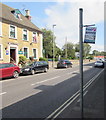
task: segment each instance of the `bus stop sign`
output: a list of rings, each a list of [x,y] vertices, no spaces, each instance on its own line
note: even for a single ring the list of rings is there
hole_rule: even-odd
[[[96,29],[98,28],[94,27],[86,27],[85,35],[84,42],[85,43],[90,43],[95,44],[96,33]]]

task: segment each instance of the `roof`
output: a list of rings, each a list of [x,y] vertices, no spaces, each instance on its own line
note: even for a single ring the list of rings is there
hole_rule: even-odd
[[[21,18],[22,20],[15,18],[14,14],[13,15],[11,11],[16,10],[13,8],[10,7],[4,4],[0,3],[0,7],[2,7],[0,8],[2,10],[2,15],[1,18],[2,18],[2,20],[10,21],[17,24],[21,25],[29,28],[33,30],[36,30],[36,31],[43,32],[35,25],[23,15],[21,14]],[[2,8],[2,9],[1,8]]]

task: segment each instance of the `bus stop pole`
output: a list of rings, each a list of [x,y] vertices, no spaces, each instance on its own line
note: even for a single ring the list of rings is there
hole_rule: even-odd
[[[83,118],[83,10],[81,7],[79,10],[79,36],[80,50],[80,57],[79,61],[80,65],[80,104],[81,114],[81,118]]]

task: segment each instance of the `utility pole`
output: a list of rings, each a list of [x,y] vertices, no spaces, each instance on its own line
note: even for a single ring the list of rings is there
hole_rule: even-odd
[[[80,50],[80,62],[79,60],[80,64],[80,102],[81,116],[82,120],[83,118],[83,10],[81,7],[79,10],[79,36]]]
[[[56,25],[54,23],[53,28],[53,60],[52,67],[54,68],[55,57],[54,53],[55,55],[55,49],[54,42],[55,44],[54,33],[54,28]]]
[[[67,36],[65,39],[66,48],[65,49],[65,55],[67,59]]]

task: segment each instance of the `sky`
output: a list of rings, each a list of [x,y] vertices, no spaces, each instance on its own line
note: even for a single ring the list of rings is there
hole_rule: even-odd
[[[66,36],[67,38],[67,42],[71,42],[71,43],[75,44],[79,42],[79,8],[82,8],[83,10],[83,25],[88,25],[95,24],[95,27],[97,27],[97,30],[95,44],[90,44],[92,48],[92,50],[104,51],[104,1],[106,0],[89,0],[91,1],[85,0],[43,0],[20,0],[14,0],[14,2],[11,0],[2,0],[1,2],[13,8],[19,9],[21,12],[21,13],[25,15],[25,9],[26,9],[30,10],[30,14],[32,18],[32,22],[41,29],[44,28],[48,29],[53,31],[53,25],[56,24],[56,25],[54,28],[54,33],[56,37],[56,39],[55,41],[58,47],[59,46],[61,49],[66,42]],[[83,27],[83,37],[84,39],[85,31],[85,27]]]

